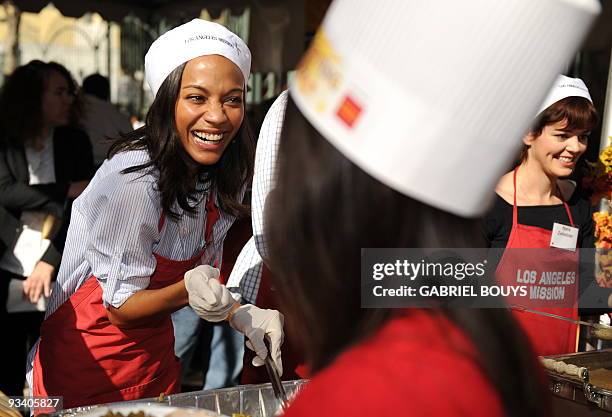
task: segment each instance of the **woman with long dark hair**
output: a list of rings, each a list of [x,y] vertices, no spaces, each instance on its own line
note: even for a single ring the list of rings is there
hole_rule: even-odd
[[[80,194],[93,174],[92,150],[87,135],[75,126],[79,110],[76,84],[67,69],[60,64],[33,61],[17,68],[8,78],[0,95],[0,205],[8,211],[7,220],[0,227],[0,233],[5,237],[15,235],[0,262],[0,324],[13,337],[6,344],[7,365],[0,377],[0,390],[10,395],[22,395],[27,351],[37,339],[44,314],[38,304],[41,297],[50,295],[52,281],[59,266],[71,200]],[[41,232],[39,242],[43,254],[31,249],[26,258],[16,255],[23,252],[18,247],[32,229]],[[15,292],[21,289],[30,304],[20,306],[11,301],[7,311],[7,300],[19,300],[23,297]]]
[[[516,149],[516,140],[529,121],[528,109],[542,99],[557,67],[546,61],[536,68],[528,61],[543,52],[560,58],[566,53],[557,42],[568,34],[549,21],[551,10],[535,10],[528,1],[490,5],[478,1],[444,2],[444,7],[432,7],[428,1],[392,1],[383,8],[371,1],[335,0],[292,79],[280,142],[275,187],[266,200],[265,233],[275,295],[286,318],[288,331],[304,352],[312,377],[284,412],[283,416],[546,416],[549,406],[546,383],[528,343],[507,309],[448,309],[431,297],[429,309],[417,308],[408,297],[391,296],[378,305],[402,305],[408,308],[373,308],[362,301],[372,279],[372,271],[364,268],[369,248],[483,248],[478,216],[485,212],[494,182]],[[530,13],[529,27],[542,25],[543,36],[529,36],[521,26],[523,13]],[[504,53],[501,61],[491,58],[491,44]],[[401,283],[407,277],[391,272],[388,280]],[[453,36],[440,36],[449,25]],[[419,277],[421,285],[428,285],[427,278]],[[484,103],[504,103],[498,108]]]
[[[512,416],[540,416],[546,408],[546,391],[533,354],[507,310],[446,309],[361,309],[361,248],[433,248],[482,247],[478,220],[464,218],[434,208],[401,193],[371,177],[335,148],[304,118],[290,97],[279,152],[278,183],[268,198],[267,216],[270,262],[275,271],[273,284],[286,319],[288,331],[305,353],[307,364],[314,377],[285,416],[328,415],[460,415],[497,416],[504,409]],[[290,198],[298,192],[301,199]]]
[[[175,356],[171,313],[191,303],[212,313],[208,319],[218,321],[231,318],[231,324],[251,338],[253,344],[263,344],[263,334],[281,332],[281,318],[277,312],[260,310],[253,306],[241,306],[232,299],[220,309],[214,295],[222,288],[216,280],[223,242],[233,220],[247,211],[241,202],[252,172],[253,143],[245,116],[245,94],[251,59],[247,44],[223,26],[197,18],[164,34],[153,43],[145,58],[146,79],[155,97],[146,119],[146,125],[118,140],[87,189],[75,203],[65,254],[37,347],[32,351],[34,395],[64,396],[64,408],[84,405],[142,398],[177,392],[180,387],[180,366]]]
[[[519,163],[513,170],[502,177],[497,185],[494,205],[484,218],[485,235],[491,248],[505,249],[497,266],[498,279],[514,285],[529,285],[530,296],[507,300],[515,305],[514,315],[529,337],[538,355],[547,355],[571,353],[577,351],[578,325],[539,315],[524,309],[547,312],[578,320],[579,279],[588,282],[588,273],[580,274],[580,248],[594,248],[594,228],[591,205],[583,192],[567,177],[571,175],[587,148],[588,136],[598,123],[598,116],[586,86],[582,80],[560,75],[530,129],[524,137]],[[542,279],[548,272],[563,273],[565,278],[549,282]],[[547,296],[546,291],[558,290],[558,296]],[[524,271],[530,271],[527,279]]]

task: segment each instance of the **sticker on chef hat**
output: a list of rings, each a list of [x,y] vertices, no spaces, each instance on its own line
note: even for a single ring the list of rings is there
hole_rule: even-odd
[[[304,56],[300,64],[300,71],[297,72],[295,78],[296,86],[301,92],[304,98],[309,101],[316,112],[321,113],[328,111],[330,100],[337,92],[343,80],[342,70],[341,66],[342,60],[341,56],[335,51],[326,36],[324,30],[319,30],[314,39],[311,47]]]
[[[313,41],[312,45],[301,61],[295,77],[295,88],[299,90],[302,98],[307,101],[316,114],[326,117],[333,117],[340,121],[345,128],[352,129],[363,114],[365,106],[358,96],[358,92],[349,90],[346,84],[344,61],[342,56],[336,51],[323,30],[319,30]]]
[[[352,128],[359,118],[362,111],[362,106],[357,103],[356,99],[353,99],[350,95],[346,95],[342,101],[340,106],[336,114],[349,128]]]

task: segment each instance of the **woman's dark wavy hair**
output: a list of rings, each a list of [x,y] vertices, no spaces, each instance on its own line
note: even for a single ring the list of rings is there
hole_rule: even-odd
[[[185,63],[171,72],[162,84],[146,116],[146,125],[119,138],[112,144],[108,154],[109,158],[123,151],[140,149],[148,151],[150,162],[124,169],[122,173],[143,172],[156,168],[159,172],[157,186],[160,193],[163,212],[174,219],[179,215],[172,209],[176,201],[185,212],[194,213],[202,191],[197,185],[210,180],[210,186],[215,189],[222,209],[231,215],[244,216],[249,214],[249,208],[239,200],[240,192],[250,180],[253,172],[254,154],[254,142],[246,112],[241,126],[234,139],[216,164],[209,166],[201,165],[194,161],[184,149],[177,131],[175,120],[175,104],[178,98]]]
[[[289,98],[279,152],[278,184],[267,200],[266,236],[269,240],[270,266],[273,273],[273,283],[290,331],[304,351],[308,364],[315,373],[329,365],[343,351],[372,334],[399,312],[392,309],[361,309],[361,248],[387,248],[484,247],[478,220],[461,218],[426,205],[399,193],[375,180],[341,154],[307,122]],[[524,336],[506,309],[430,309],[430,313],[451,321],[472,341],[478,353],[473,358],[499,394],[508,416],[545,416],[547,392],[533,354]]]
[[[40,133],[44,126],[43,107],[43,96],[45,92],[47,79],[51,71],[56,71],[65,78],[72,92],[76,92],[76,85],[69,71],[60,64],[53,62],[47,63],[34,59],[27,64],[17,67],[6,81],[0,93],[0,131],[4,144],[9,144],[13,146],[22,146]],[[72,108],[70,124],[76,124],[79,117],[79,105],[75,102]]]
[[[536,118],[528,133],[536,137],[540,135],[545,127],[565,120],[568,123],[563,130],[576,135],[580,135],[589,134],[594,129],[597,124],[599,119],[597,111],[593,103],[584,97],[570,96],[556,102],[541,112]],[[523,145],[519,158],[519,163],[524,162],[527,158],[528,145]]]

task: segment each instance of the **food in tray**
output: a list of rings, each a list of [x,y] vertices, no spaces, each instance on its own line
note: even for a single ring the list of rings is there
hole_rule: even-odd
[[[233,412],[232,417],[251,417],[250,415],[239,413],[234,413]]]
[[[550,371],[562,376],[568,376],[583,383],[583,371],[588,370],[588,381],[592,386],[608,390],[612,390],[612,368],[611,364],[612,352],[606,351],[600,351],[598,352],[591,352],[588,354],[583,353],[573,354],[569,354],[561,359],[544,358],[540,358],[543,365]],[[584,366],[578,366],[572,363],[572,360]],[[585,360],[588,356],[589,360]]]
[[[114,412],[110,410],[101,417],[153,417],[143,412],[145,411],[131,412],[126,415],[120,412]]]
[[[593,328],[592,330],[592,334],[597,338],[601,340],[612,340],[612,327],[605,325],[596,323]]]
[[[555,372],[559,374],[565,374],[579,378],[582,378],[584,367],[579,367],[573,364],[569,364],[562,361],[548,358],[540,358],[542,363],[544,367]]]
[[[219,415],[207,410],[167,408],[169,410],[163,413],[162,409],[156,408],[153,414],[148,413],[142,410],[131,411],[128,413],[109,410],[106,414],[100,415],[100,417],[154,417],[158,416],[169,417],[214,417]]]
[[[206,410],[202,409],[197,410],[195,409],[177,409],[164,417],[214,417],[219,415],[211,411]]]

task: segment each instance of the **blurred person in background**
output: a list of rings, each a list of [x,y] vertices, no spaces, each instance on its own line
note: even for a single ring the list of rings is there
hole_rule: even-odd
[[[92,150],[86,133],[74,127],[78,119],[78,104],[76,100],[76,85],[70,73],[61,64],[33,61],[16,69],[6,82],[0,94],[0,204],[8,213],[6,217],[10,221],[2,223],[2,236],[10,235],[20,231],[4,253],[12,256],[17,239],[33,224],[24,224],[21,220],[33,212],[49,218],[47,236],[50,240],[49,246],[35,263],[32,272],[26,271],[18,259],[3,257],[0,263],[1,286],[0,301],[0,318],[3,328],[11,335],[4,345],[4,351],[7,359],[0,375],[0,390],[11,395],[22,395],[25,370],[25,359],[28,347],[36,340],[44,315],[36,306],[41,296],[50,297],[51,282],[59,265],[61,253],[64,243],[67,204],[71,198],[76,198],[86,186],[93,172]],[[31,303],[31,311],[9,314],[7,307],[9,292],[19,288],[14,280],[20,280],[23,293]],[[31,256],[40,256],[32,252]]]
[[[132,125],[128,117],[118,110],[116,106],[110,102],[110,85],[108,79],[100,74],[96,73],[88,76],[83,81],[82,87],[83,97],[83,114],[80,122],[88,134],[92,145],[94,157],[94,163],[96,167],[100,166],[106,157],[111,144],[111,139],[119,137],[122,134],[126,134],[133,130]]]
[[[448,309],[441,300],[428,299],[429,308],[381,308],[364,305],[362,289],[372,284],[368,271],[362,271],[365,248],[466,248],[483,247],[478,217],[486,211],[493,185],[517,148],[515,141],[530,122],[530,110],[541,100],[559,67],[574,51],[567,47],[583,36],[599,10],[597,2],[563,15],[571,17],[561,26],[549,16],[568,11],[555,2],[536,9],[529,0],[494,5],[478,1],[444,2],[444,8],[426,1],[390,1],[383,10],[371,1],[334,1],[312,45],[300,63],[290,85],[278,154],[277,183],[266,200],[265,229],[273,287],[287,320],[287,330],[301,343],[312,377],[282,413],[286,417],[356,415],[399,416],[544,416],[550,414],[548,386],[531,347],[507,309]],[[534,68],[528,60],[545,51],[552,58]],[[387,288],[397,288],[398,275],[392,275]],[[453,387],[441,396],[440,387]],[[523,24],[525,13],[533,19]],[[579,30],[567,33],[569,25]],[[386,298],[389,306],[397,300]]]

